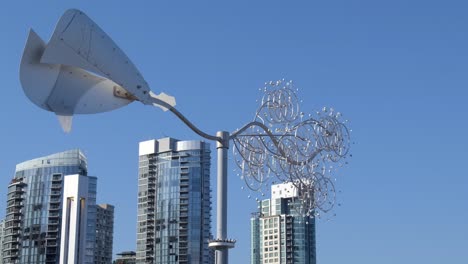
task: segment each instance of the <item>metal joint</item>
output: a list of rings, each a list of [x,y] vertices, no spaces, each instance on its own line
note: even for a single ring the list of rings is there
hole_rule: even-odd
[[[229,132],[224,131],[220,131],[216,133],[216,135],[219,139],[216,144],[216,148],[224,148],[228,149],[229,147],[229,141],[230,137]]]

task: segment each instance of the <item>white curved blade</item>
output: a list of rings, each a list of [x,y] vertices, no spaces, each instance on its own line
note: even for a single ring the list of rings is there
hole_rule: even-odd
[[[78,67],[97,74],[113,81],[123,87],[140,101],[146,104],[152,104],[149,86],[133,63],[105,32],[97,25],[84,13],[75,9],[71,9],[66,11],[60,19],[50,40],[41,58],[41,63],[58,64],[65,64],[71,66]]]
[[[89,114],[109,111],[126,105],[135,99],[125,94],[125,90],[111,80],[96,76],[84,70],[74,67],[57,64],[41,64],[39,60],[46,45],[35,32],[31,30],[25,47],[20,67],[20,80],[24,91],[26,95],[33,103],[46,110],[54,112],[60,115],[70,116],[74,114]],[[114,94],[122,91],[122,95]]]

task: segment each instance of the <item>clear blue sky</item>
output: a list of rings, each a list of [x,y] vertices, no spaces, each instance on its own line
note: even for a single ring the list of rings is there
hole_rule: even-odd
[[[135,103],[113,112],[87,116],[75,116],[72,133],[64,134],[53,114],[40,110],[25,97],[19,83],[18,67],[28,30],[31,26],[45,39],[49,38],[59,17],[68,8],[79,8],[96,21],[133,60],[154,91],[164,91],[176,97],[179,109],[210,134],[220,130],[232,131],[253,118],[260,87],[265,81],[285,78],[294,80],[303,100],[303,110],[311,112],[327,105],[341,111],[350,120],[353,131],[353,159],[338,175],[339,198],[342,205],[331,222],[319,221],[317,227],[317,251],[319,264],[352,263],[370,264],[403,263],[468,263],[468,175],[466,167],[468,156],[467,90],[468,82],[468,3],[464,1],[397,0],[389,1],[361,0],[330,1],[239,1],[228,3],[200,1],[129,2],[105,1],[13,1],[3,3],[0,9],[0,75],[2,81],[0,115],[0,212],[5,213],[6,188],[17,163],[40,156],[78,147],[87,153],[90,174],[98,176],[98,201],[116,205],[114,253],[135,249],[138,141],[169,136],[181,139],[199,139],[171,114]],[[230,252],[231,263],[242,264],[249,262],[249,218],[256,205],[241,188],[242,181],[231,172],[229,195],[229,235],[238,240],[238,247]]]

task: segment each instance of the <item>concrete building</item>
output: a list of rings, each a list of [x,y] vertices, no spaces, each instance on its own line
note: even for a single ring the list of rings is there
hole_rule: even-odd
[[[65,175],[62,193],[63,198],[62,201],[61,227],[60,238],[60,263],[66,264],[92,263],[93,259],[94,246],[87,240],[94,231],[89,225],[88,217],[89,207],[95,208],[95,199],[90,203],[89,189],[91,178],[83,175],[75,174],[73,175]],[[96,215],[94,213],[93,218],[93,225],[95,230]]]
[[[112,264],[113,235],[114,225],[114,206],[109,204],[100,204],[96,206],[97,211],[96,234],[95,261],[93,262],[96,264]]]
[[[206,264],[213,263],[213,252],[208,247],[208,241],[211,237],[211,216],[210,169],[210,151],[209,144],[201,141],[181,141],[170,138],[140,142],[139,149],[138,213],[136,263],[170,264],[174,263],[187,264]]]
[[[295,198],[297,198],[297,189],[290,183],[272,185],[271,194],[271,199],[267,199],[259,202],[259,211],[253,214],[251,220],[251,264],[277,263],[284,264],[316,264],[315,225],[315,220],[313,217],[303,216],[294,209],[300,204]]]
[[[3,263],[93,263],[94,259],[95,229],[95,220],[96,178],[87,176],[87,167],[86,158],[81,151],[76,149],[30,160],[17,165],[15,175],[8,187],[7,204],[5,224],[5,234],[3,244]]]

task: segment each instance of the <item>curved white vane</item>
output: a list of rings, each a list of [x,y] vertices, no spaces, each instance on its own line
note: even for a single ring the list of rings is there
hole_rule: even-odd
[[[20,79],[24,92],[31,101],[43,109],[54,112],[61,117],[61,124],[65,131],[70,130],[71,126],[71,116],[75,114],[89,114],[109,111],[126,105],[134,100],[138,100],[145,104],[157,106],[165,110],[175,105],[175,98],[163,93],[157,95],[150,91],[148,85],[132,62],[114,42],[92,20],[79,10],[72,9],[65,12],[58,23],[52,37],[47,45],[33,30],[30,31],[21,62],[20,71]]]

